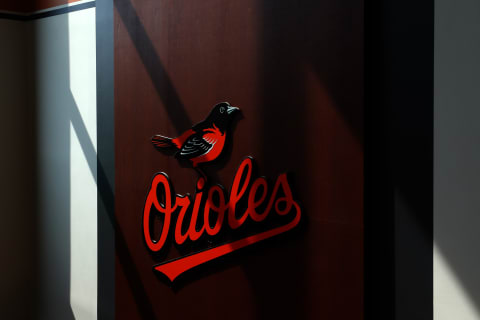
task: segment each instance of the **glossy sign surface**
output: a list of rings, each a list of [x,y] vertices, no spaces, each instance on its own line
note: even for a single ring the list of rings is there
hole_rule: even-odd
[[[162,172],[155,175],[146,199],[143,216],[143,229],[145,242],[151,252],[161,252],[169,238],[177,245],[183,245],[186,241],[195,242],[202,238],[209,238],[210,244],[218,234],[240,229],[248,219],[258,224],[263,222],[271,213],[284,216],[295,210],[292,220],[274,228],[266,228],[251,235],[244,234],[240,239],[231,240],[224,244],[208,248],[158,265],[153,269],[164,274],[172,282],[181,274],[195,267],[229,253],[292,229],[299,223],[301,216],[300,206],[294,201],[291,189],[286,174],[281,174],[277,179],[272,191],[269,190],[268,183],[264,177],[259,177],[253,180],[253,158],[247,157],[243,160],[237,170],[228,194],[222,185],[210,185],[210,180],[199,166],[216,160],[224,151],[226,136],[229,131],[233,116],[241,110],[227,102],[222,102],[215,105],[205,120],[198,123],[175,139],[158,134],[152,137],[151,142],[158,151],[172,155],[180,161],[185,161],[201,175],[196,184],[196,191],[192,201],[189,195],[176,195],[167,174]],[[161,230],[157,238],[151,235],[155,218],[161,221]]]
[[[204,191],[204,177],[198,180],[192,209],[192,201],[189,196],[173,195],[173,188],[166,174],[160,173],[153,178],[144,208],[143,225],[145,241],[149,249],[153,252],[161,251],[165,245],[169,233],[174,233],[173,239],[177,245],[181,245],[188,239],[194,242],[204,236],[214,237],[226,228],[233,230],[241,228],[247,219],[260,223],[267,219],[269,215],[274,214],[282,216],[291,214],[292,218],[288,223],[235,241],[198,252],[170,261],[165,262],[155,267],[157,271],[161,272],[173,281],[182,273],[199,265],[265,239],[270,238],[294,228],[300,222],[301,214],[300,206],[293,199],[292,192],[286,174],[281,174],[277,179],[272,192],[268,188],[268,184],[262,176],[252,182],[253,159],[248,157],[241,162],[235,176],[228,199],[224,194],[222,185],[215,185]],[[152,216],[159,216],[163,223],[159,238],[154,240],[150,231]],[[243,210],[239,210],[237,203],[243,198],[247,199],[247,207]],[[184,218],[188,210],[193,210],[189,221]],[[210,223],[212,213],[216,214],[213,228]],[[207,200],[202,200],[203,194],[208,194]],[[217,204],[212,198],[217,193]],[[184,223],[189,228],[182,232]],[[264,206],[263,210],[258,210],[260,206]],[[197,229],[199,220],[201,227]],[[237,211],[242,211],[239,217]]]
[[[213,320],[278,319],[362,319],[363,309],[363,62],[363,1],[252,1],[199,0],[169,1],[117,0],[115,4],[115,215],[116,222],[115,314],[117,319],[208,319]],[[259,175],[268,176],[270,192],[281,172],[289,172],[288,181],[302,209],[302,222],[290,231],[229,254],[182,274],[170,287],[161,272],[152,272],[152,266],[210,247],[208,239],[215,240],[214,246],[223,244],[222,233],[193,242],[189,239],[179,247],[171,238],[160,252],[152,253],[146,245],[143,233],[143,210],[154,173],[166,172],[175,189],[175,194],[193,194],[199,175],[172,156],[165,156],[151,145],[149,138],[156,134],[174,138],[180,136],[209,114],[213,104],[226,100],[242,111],[235,116],[231,133],[226,134],[225,157],[202,168],[212,183],[219,183],[229,190],[240,164],[246,155],[254,156]],[[230,230],[228,224],[222,229],[231,235],[245,229],[257,232],[275,226],[272,220],[284,218],[287,224],[293,213],[282,217],[274,213],[259,225],[247,219],[240,229]],[[162,220],[154,219],[152,239],[159,239]],[[199,244],[190,251],[187,246]]]

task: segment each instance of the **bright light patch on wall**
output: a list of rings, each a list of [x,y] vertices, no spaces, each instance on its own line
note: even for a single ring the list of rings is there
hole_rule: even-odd
[[[97,140],[96,131],[96,56],[95,33],[95,8],[70,13],[68,17],[70,90],[76,105],[72,111],[70,127],[71,137],[70,151],[71,155],[71,212],[71,231],[70,302],[72,310],[76,319],[96,319],[97,301],[97,227],[96,144]]]
[[[450,320],[454,319],[471,320],[476,320],[480,319],[480,315],[477,311],[474,304],[462,286],[460,279],[457,277],[437,245],[434,245],[434,320]]]
[[[72,309],[76,319],[92,319],[92,311],[96,311],[97,270],[97,232],[96,228],[97,210],[96,211],[97,200],[96,183],[92,175],[78,138],[71,123],[71,190],[70,229],[71,244],[70,288],[70,301]]]

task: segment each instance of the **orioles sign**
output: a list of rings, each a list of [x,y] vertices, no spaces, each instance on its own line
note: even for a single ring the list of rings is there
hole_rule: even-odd
[[[226,130],[232,115],[239,110],[226,103],[221,103],[216,105],[206,120],[196,125],[178,138],[173,139],[157,135],[152,138],[152,143],[159,149],[173,149],[178,160],[188,160],[201,176],[197,181],[194,197],[175,194],[173,187],[167,175],[162,172],[155,175],[152,180],[143,211],[143,233],[145,242],[149,250],[154,253],[161,252],[169,245],[168,240],[178,246],[205,240],[211,243],[217,239],[224,239],[227,229],[231,232],[255,225],[266,225],[262,227],[255,226],[256,233],[252,234],[242,232],[245,236],[177,258],[154,266],[154,270],[163,274],[172,282],[181,274],[202,264],[242,248],[272,237],[290,230],[299,224],[301,216],[301,208],[294,199],[286,174],[279,175],[271,189],[265,177],[253,177],[254,162],[251,157],[246,157],[239,165],[229,192],[218,184],[210,185],[206,176],[198,166],[199,163],[212,161],[221,154],[225,142]],[[154,237],[152,232],[155,219],[161,219],[161,230]],[[275,227],[268,228],[267,221],[276,221]]]

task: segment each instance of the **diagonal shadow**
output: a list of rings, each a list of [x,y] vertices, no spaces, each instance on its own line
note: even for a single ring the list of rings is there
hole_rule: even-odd
[[[169,77],[164,66],[159,57],[137,13],[130,0],[116,0],[114,4],[139,55],[147,71],[158,94],[162,101],[170,119],[174,125],[178,133],[189,128],[193,125],[191,120],[188,116],[178,94]]]
[[[36,319],[57,319],[74,320],[71,297],[72,222],[71,218],[72,194],[71,138],[69,112],[69,106],[72,102],[69,91],[70,83],[70,51],[69,14],[61,14],[47,21],[41,20],[30,27],[39,29],[30,36],[32,75],[31,89],[32,93],[31,102],[35,112],[35,148],[37,153],[35,167],[37,179],[38,233],[35,243],[41,256],[38,267],[39,273],[39,284],[36,294],[37,302]],[[47,30],[43,27],[48,27],[49,33],[43,34]],[[56,50],[49,50],[46,55],[47,48]]]
[[[116,0],[114,4],[131,39],[159,96],[163,103],[168,115],[178,134],[193,126],[193,122],[189,117],[182,102],[160,58],[157,53],[153,44],[147,33],[143,24],[130,0]],[[208,168],[204,168],[213,181],[219,181],[219,177],[214,171],[223,165],[218,162],[216,167]],[[223,157],[229,150],[225,151]]]
[[[73,127],[77,135],[78,140],[87,160],[89,167],[98,187],[98,180],[102,181],[106,184],[102,192],[98,192],[104,204],[107,209],[107,213],[116,233],[116,253],[123,268],[127,275],[127,280],[132,292],[139,311],[143,319],[155,319],[156,317],[151,304],[143,286],[141,278],[138,271],[133,263],[133,259],[128,249],[126,241],[124,236],[116,221],[114,211],[114,197],[113,190],[108,181],[104,168],[100,162],[97,163],[97,154],[77,106],[74,102],[70,111],[71,121]],[[72,95],[72,101],[75,101]]]
[[[189,117],[182,102],[160,58],[157,53],[153,44],[146,31],[144,26],[130,0],[116,0],[114,4],[131,39],[144,65],[159,96],[162,101],[170,120],[179,134],[190,128],[194,125],[192,121]],[[220,181],[218,175],[215,171],[222,167],[225,163],[225,159],[228,159],[231,150],[227,147],[220,158],[216,161],[216,165],[209,168],[203,168],[213,181]],[[227,144],[231,147],[231,142]]]

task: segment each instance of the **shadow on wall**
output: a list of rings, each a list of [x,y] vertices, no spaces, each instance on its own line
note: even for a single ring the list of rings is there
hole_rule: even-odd
[[[363,41],[363,21],[355,20],[355,12],[362,11],[361,3],[354,1],[340,3],[333,1],[306,1],[301,3],[278,1],[259,1],[261,32],[260,45],[264,72],[261,91],[263,95],[263,118],[266,125],[263,140],[264,149],[263,160],[267,163],[280,161],[274,156],[283,147],[281,135],[274,124],[278,122],[284,124],[283,130],[295,133],[296,141],[286,140],[296,147],[298,158],[304,159],[304,166],[299,175],[304,175],[316,167],[307,161],[318,146],[305,129],[312,115],[308,105],[310,76],[327,85],[325,90],[333,107],[346,125],[348,131],[359,146],[363,146],[363,88],[357,85],[363,80]],[[432,165],[428,157],[432,146],[415,143],[415,139],[406,131],[394,138],[404,151],[409,149],[411,152],[399,155],[395,160],[401,170],[393,179],[397,209],[402,220],[396,222],[415,233],[410,242],[404,242],[399,250],[403,257],[408,257],[407,249],[418,245],[426,252],[431,251],[431,229],[428,224],[431,207],[422,207],[428,187],[422,183],[411,183],[412,171],[405,172],[405,168],[414,168],[415,174],[424,175]],[[167,72],[130,0],[118,0],[116,8],[161,100],[177,132],[181,132],[191,126],[191,121]],[[126,263],[129,284],[140,310],[148,317],[150,309],[141,307],[146,293],[137,282],[138,272],[131,264],[126,246],[122,264]],[[260,274],[265,282],[275,284],[280,275],[268,268],[260,269],[246,266],[245,271],[253,279]],[[271,292],[265,292],[258,285],[255,290],[260,316],[270,316],[275,306],[263,299]],[[455,255],[451,254],[450,260],[470,295],[475,296],[475,290],[469,289],[468,279],[466,267],[456,263]],[[287,279],[290,287],[298,291],[306,291],[309,279],[304,271],[295,281]],[[295,307],[287,311],[301,318],[306,316],[305,302],[298,295]],[[308,266],[306,251],[296,252],[294,261],[299,265]],[[275,108],[279,105],[291,105],[295,111],[284,115]],[[400,111],[403,107],[417,108],[415,104],[400,99],[396,105]],[[405,45],[404,57],[418,54]],[[412,112],[405,118],[399,118],[399,122],[411,124],[409,117],[418,113]],[[411,60],[406,59],[392,68],[412,68],[404,64]],[[425,257],[418,257],[423,266],[430,266]],[[425,100],[424,86],[416,88]],[[295,247],[307,248],[306,244],[299,240]],[[342,144],[336,140],[332,148],[341,148]],[[387,215],[394,215],[390,208],[384,208]],[[418,131],[428,135],[429,128]],[[428,101],[419,101],[419,105],[428,105]],[[276,304],[291,302],[278,299]],[[378,90],[389,91],[385,87],[380,85]],[[386,111],[384,121],[390,123]],[[427,284],[431,280],[417,279]],[[348,170],[348,165],[340,170]],[[386,53],[379,52],[381,57]],[[385,174],[389,169],[387,164]],[[340,298],[343,293],[337,293]]]
[[[324,123],[311,125],[311,118],[323,119],[330,130],[329,120],[334,119],[341,127],[333,138],[329,137],[323,142],[342,161],[342,165],[336,164],[334,158],[328,165],[341,174],[347,175],[350,169],[355,175],[362,171],[361,151],[357,153],[354,168],[348,169],[348,153],[343,153],[337,143],[348,142],[355,151],[361,150],[363,142],[363,87],[358,85],[363,82],[362,32],[361,5],[353,1],[345,4],[309,2],[300,4],[289,1],[262,1],[259,8],[260,16],[261,34],[259,46],[263,71],[261,82],[261,118],[265,124],[262,137],[263,153],[261,157],[265,163],[276,163],[280,167],[290,167],[294,164],[303,185],[310,187],[315,183],[309,175],[318,167],[311,160],[319,150],[318,144],[313,140],[319,131],[312,132],[312,127],[321,127]],[[312,247],[305,238],[297,237],[284,247],[285,252],[279,253],[279,248],[273,248],[270,254],[253,258],[257,263],[245,263],[243,268],[254,291],[257,311],[260,318],[276,316],[306,318],[310,308],[318,307],[305,298],[312,285],[312,278],[315,272],[310,269],[309,251]],[[166,70],[130,0],[115,1],[117,11],[161,100],[177,132],[181,132],[191,126],[191,122]],[[357,304],[353,307],[342,312],[358,314],[362,309],[361,216],[357,211],[349,216],[340,196],[332,196],[332,203],[343,214],[337,218],[339,232],[353,232],[357,237],[351,242],[359,245],[349,252],[358,264],[355,271],[347,275],[335,270],[329,270],[327,265],[323,271],[333,273],[339,278],[332,278],[331,287],[335,287],[335,280],[343,281],[342,286],[355,288],[348,293]],[[312,93],[312,82],[329,84],[324,90],[331,110],[319,111],[310,99],[319,93]],[[354,191],[355,209],[362,208],[361,176],[353,179],[357,184],[350,188],[348,178],[335,185],[336,190]],[[138,276],[127,269],[126,275],[134,298],[143,302],[147,301],[145,291],[135,280]],[[292,266],[296,276],[290,277],[271,267],[277,263]],[[294,156],[282,154],[282,159],[278,157],[279,150],[283,150],[285,144],[297,151]],[[345,292],[335,291],[335,302],[343,303]],[[137,301],[138,311],[149,316],[151,309],[145,309]],[[289,106],[295,111],[286,113],[275,108],[279,106]],[[272,291],[280,277],[286,285]],[[299,294],[294,297],[284,292],[286,287]],[[315,199],[314,190],[304,190],[309,195],[304,197]],[[334,312],[336,305],[324,306]],[[321,228],[323,223],[316,223],[314,228]],[[266,175],[276,175],[267,169]],[[267,260],[282,257],[281,261]],[[335,256],[339,263],[342,256]],[[127,250],[123,246],[116,251]],[[321,118],[326,115],[328,120]],[[280,309],[278,305],[286,306]]]
[[[1,103],[0,134],[4,137],[3,150],[0,164],[4,171],[0,184],[0,191],[4,214],[0,234],[3,254],[1,271],[2,277],[0,302],[2,319],[74,319],[70,305],[71,257],[71,227],[70,215],[72,206],[71,197],[72,176],[71,159],[71,121],[78,128],[83,124],[82,119],[73,120],[78,108],[70,91],[69,28],[68,14],[27,22],[0,19],[2,46],[0,53],[2,64],[0,79],[0,99]],[[10,11],[34,12],[33,1],[7,1],[2,7],[12,6]],[[95,165],[96,157],[94,152],[87,155],[88,160]],[[53,5],[67,4],[67,0],[56,0]]]
[[[36,153],[34,118],[34,110],[29,92],[31,91],[31,48],[30,27],[26,23],[4,19],[0,19],[0,39],[2,39],[0,83],[0,134],[3,138],[0,165],[2,172],[0,182],[0,201],[2,205],[2,221],[0,225],[0,249],[2,256],[0,270],[0,317],[4,319],[25,319],[32,318],[35,313],[34,307],[36,302],[35,292],[37,288],[39,257],[36,247],[38,221],[37,217],[35,189],[36,179],[35,173]]]
[[[32,26],[34,34],[35,62],[34,70],[35,88],[34,102],[36,110],[36,133],[35,137],[38,153],[37,167],[38,181],[37,185],[38,203],[37,207],[38,225],[37,251],[41,259],[38,269],[39,288],[38,293],[38,308],[37,313],[40,319],[75,319],[70,304],[71,252],[71,164],[71,132],[70,125],[71,111],[77,107],[71,94],[70,87],[69,22],[68,15],[64,14],[46,19],[37,20],[29,22]]]
[[[471,40],[477,38],[480,31],[480,3],[476,1],[461,1],[453,3],[443,0],[436,0],[435,5],[435,127],[434,136],[435,142],[434,175],[434,238],[436,251],[434,257],[434,286],[435,312],[442,318],[480,319],[480,279],[478,272],[480,265],[478,250],[480,243],[480,234],[478,230],[480,223],[480,204],[479,200],[480,186],[480,173],[479,169],[480,155],[478,144],[480,137],[478,121],[480,117],[478,90],[480,82],[480,66],[478,59],[480,52],[479,42]]]
[[[39,281],[40,313],[47,319],[74,319],[70,304],[71,256],[71,208],[71,173],[72,127],[79,142],[92,176],[96,180],[97,174],[95,145],[82,118],[81,112],[72,94],[70,80],[69,23],[67,15],[55,17],[56,27],[42,25],[44,21],[25,23],[37,28],[35,42],[38,49],[36,93],[33,97],[34,103],[25,101],[25,95],[15,91],[25,79],[8,79],[1,94],[16,94],[16,101],[3,109],[12,111],[3,121],[4,137],[19,136],[20,144],[15,139],[6,141],[8,152],[16,157],[2,159],[4,168],[9,168],[2,189],[7,217],[2,234],[5,244],[17,243],[19,250],[5,249],[11,262],[7,267],[8,280],[21,281],[22,285],[11,286],[13,291],[22,290],[22,299],[34,301],[28,292]],[[322,48],[319,42],[334,43],[348,31],[341,28],[349,23],[340,21],[335,24],[337,33],[326,28],[331,22],[328,14],[338,9],[334,3],[329,8],[317,2],[301,5],[286,1],[265,1],[262,8],[264,29],[263,50],[266,72],[264,76],[264,106],[291,104],[297,106],[296,113],[288,115],[288,121],[280,114],[278,120],[289,125],[289,129],[299,134],[301,158],[308,158],[307,133],[302,130],[308,116],[305,98],[305,74],[299,67],[299,62],[310,66],[318,78],[332,84],[328,89],[336,107],[360,145],[363,141],[362,114],[358,114],[359,106],[355,98],[362,95],[355,86],[359,79],[348,79],[349,73],[359,74],[361,57],[349,57],[347,43],[338,42],[336,46]],[[191,122],[182,107],[181,102],[162,65],[147,35],[144,31],[135,44],[148,52],[143,59],[152,80],[178,128],[189,127]],[[140,310],[146,318],[153,314],[145,292],[121,234],[117,234],[119,260],[129,276],[129,283]],[[438,243],[477,306],[480,302],[476,294],[479,285],[470,282],[474,272],[459,252],[440,239]],[[22,182],[36,180],[34,161],[38,161],[38,203],[19,197],[20,191],[34,195],[32,182],[26,191]],[[122,18],[139,28],[141,23],[133,11],[123,14]],[[300,291],[307,289],[308,279],[301,278],[290,285]],[[275,136],[264,135],[265,145],[275,150]],[[273,282],[276,277],[267,270],[253,270]],[[25,148],[25,141],[38,143],[31,148],[38,151],[38,160],[32,155],[32,149]],[[28,125],[34,111],[27,105],[37,105],[36,124]],[[297,262],[305,266],[305,252],[299,252]],[[301,318],[306,315],[299,300],[297,314]],[[113,203],[112,187],[103,201]],[[267,304],[260,307],[261,316],[273,307]],[[263,155],[265,162],[274,162],[269,151]],[[11,128],[11,124],[23,123],[27,129]],[[472,243],[471,239],[458,239],[462,246]],[[289,92],[289,97],[273,94],[285,90]],[[266,108],[263,116],[266,120],[273,110]],[[267,294],[257,287],[258,299]],[[21,230],[26,237],[18,237],[13,230]],[[23,301],[17,310],[28,312]],[[98,176],[105,176],[103,169],[98,166]],[[42,32],[47,32],[50,40],[44,41]],[[284,78],[284,82],[275,84],[275,78]],[[53,63],[47,66],[42,63],[46,58]],[[18,76],[14,70],[4,73]],[[27,108],[18,108],[17,100]],[[285,50],[280,60],[277,53]],[[357,94],[344,95],[352,90]],[[342,65],[347,60],[353,65]],[[114,213],[109,213],[114,224]],[[413,224],[423,224],[413,219]],[[32,243],[39,250],[32,250]],[[317,13],[326,15],[320,19]],[[285,26],[297,26],[293,30]],[[329,39],[333,34],[337,38]],[[284,21],[286,15],[290,20]]]
[[[28,22],[34,31],[35,73],[34,104],[36,108],[36,132],[34,136],[37,144],[37,186],[38,202],[36,215],[38,220],[36,245],[39,258],[38,269],[38,305],[36,314],[39,319],[59,319],[96,318],[96,303],[97,237],[96,222],[97,218],[96,183],[97,178],[95,84],[95,9],[92,8]]]
[[[5,216],[2,224],[1,243],[9,247],[1,251],[7,252],[2,261],[1,317],[7,319],[74,319],[70,305],[70,197],[71,193],[70,168],[70,110],[76,107],[70,92],[69,61],[68,17],[64,15],[53,18],[56,22],[50,24],[43,21],[19,21],[1,20],[0,32],[7,32],[2,38],[7,44],[0,54],[5,67],[2,71],[1,84],[2,115],[1,124],[2,136],[8,137],[4,146],[5,156],[0,160],[5,173],[1,183]]]
[[[31,21],[0,20],[0,31],[4,46],[0,53],[3,63],[0,78],[2,109],[0,132],[5,139],[4,154],[0,162],[5,171],[0,187],[5,214],[0,233],[0,242],[5,245],[2,263],[1,317],[7,319],[57,319],[96,318],[96,263],[96,222],[96,194],[95,181],[96,177],[95,96],[95,46],[94,9],[74,12],[73,25],[68,13]],[[88,61],[81,73],[94,78],[80,83],[81,76],[71,74],[73,48],[82,54],[89,53]],[[81,27],[80,37],[71,42],[70,35]],[[94,45],[84,50],[87,42],[92,40]],[[79,64],[86,59],[75,59],[72,64]],[[58,0],[55,4],[67,3],[67,0]],[[88,98],[76,101],[82,94]],[[89,291],[82,295],[79,288]],[[77,262],[87,256],[84,261]]]
[[[259,2],[261,17],[260,26],[261,34],[260,40],[262,73],[261,90],[263,98],[261,111],[264,125],[262,137],[263,163],[274,163],[279,167],[295,168],[295,187],[305,205],[305,222],[301,235],[288,240],[287,245],[282,248],[273,248],[272,252],[283,250],[264,259],[262,264],[245,265],[246,274],[251,280],[260,318],[272,317],[306,319],[314,314],[331,315],[342,319],[359,317],[363,308],[361,301],[363,295],[361,246],[362,228],[362,181],[363,107],[363,34],[362,2],[310,1],[267,0]],[[330,270],[324,261],[334,266],[342,265],[334,250],[343,251],[353,270],[346,268],[344,274],[336,270]],[[342,194],[352,204],[350,208],[337,201],[340,197],[331,196],[332,190]],[[282,264],[296,276],[287,276],[273,266]],[[278,282],[281,278],[285,289],[271,290]],[[351,307],[341,310],[336,307],[347,300]],[[317,235],[325,232],[325,228],[332,230],[322,239]],[[295,153],[283,153],[285,146],[293,149]],[[335,224],[335,220],[342,221],[342,228]],[[328,243],[317,243],[329,237]],[[350,158],[350,164],[345,163],[345,157]],[[327,294],[329,299],[317,299]],[[351,230],[344,235],[345,228]],[[290,106],[283,109],[277,106]],[[293,296],[287,292],[298,293]]]

